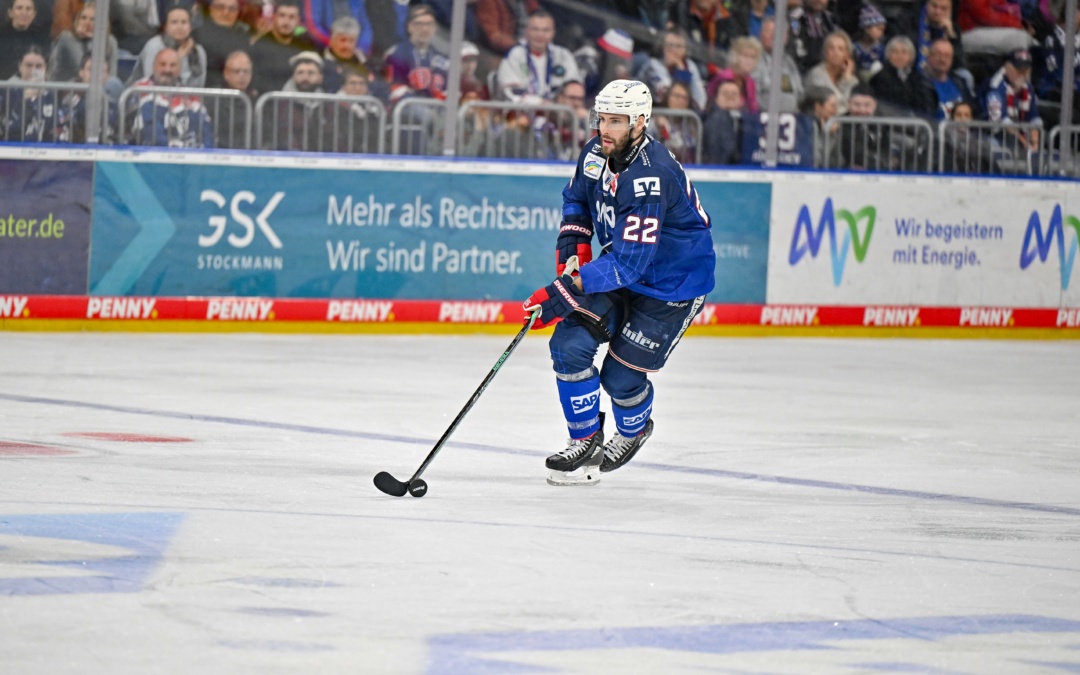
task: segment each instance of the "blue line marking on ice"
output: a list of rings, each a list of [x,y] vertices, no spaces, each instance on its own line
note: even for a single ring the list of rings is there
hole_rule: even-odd
[[[934,501],[944,501],[978,506],[1022,510],[1061,515],[1080,516],[1080,509],[1076,508],[893,488],[743,472],[642,462],[635,462],[636,467],[685,474],[772,483],[802,487],[842,491]],[[170,419],[179,419],[269,429],[415,445],[433,445],[434,440],[321,427],[219,416],[154,410],[131,407],[6,394],[0,393],[0,400],[98,410]],[[479,451],[513,455],[538,456],[537,452],[489,445],[448,441],[446,445]]]
[[[428,675],[441,675],[455,673],[541,672],[548,669],[497,661],[502,657],[518,652],[567,652],[645,648],[713,654],[839,649],[830,643],[859,640],[910,639],[933,642],[951,637],[1018,633],[1080,633],[1080,622],[1048,617],[1025,615],[989,615],[904,618],[885,620],[863,620],[792,622],[671,627],[666,626],[525,632],[438,635],[430,638]],[[883,672],[949,672],[928,669],[910,670],[915,664],[883,663],[862,665],[879,666]]]
[[[64,555],[62,542],[38,559],[18,560],[19,565],[41,566],[40,576],[4,578],[5,566],[0,565],[0,596],[93,593],[135,592],[141,590],[162,559],[165,551],[184,517],[181,513],[157,512],[150,513],[61,514],[51,515],[0,515],[0,534],[20,538],[42,538],[73,542],[85,542],[124,549],[124,553],[105,555],[98,557],[78,556],[74,547],[72,555]],[[75,568],[80,574],[56,574],[56,568]],[[34,553],[34,543],[30,541],[28,553]],[[8,546],[9,564],[13,546]]]

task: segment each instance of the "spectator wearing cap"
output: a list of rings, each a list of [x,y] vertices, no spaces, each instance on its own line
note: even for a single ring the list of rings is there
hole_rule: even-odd
[[[985,119],[996,122],[1009,123],[1021,123],[1034,122],[1040,119],[1036,93],[1031,83],[1032,59],[1030,52],[1026,50],[1016,50],[1009,55],[1002,66],[985,84],[982,98],[982,114]]]
[[[749,2],[737,2],[732,5],[731,9],[734,25],[735,35],[746,35],[760,39],[761,24],[765,18],[775,16],[775,8],[771,0],[749,0]]]
[[[6,22],[0,28],[0,79],[7,79],[17,74],[19,64],[24,55],[31,46],[36,46],[44,54],[48,54],[51,45],[51,41],[47,26],[34,25],[34,19],[38,15],[34,0],[13,0],[7,12]]]
[[[791,21],[792,43],[794,47],[796,61],[802,73],[806,73],[822,60],[823,49],[826,38],[840,27],[836,18],[828,9],[828,0],[802,0],[794,2],[789,14]]]
[[[434,48],[431,44],[437,29],[434,13],[428,5],[411,5],[406,28],[409,39],[396,45],[386,54],[386,79],[389,83],[391,104],[407,97],[444,99],[450,63],[448,56]]]
[[[166,48],[174,49],[180,58],[181,70],[177,86],[202,88],[206,85],[207,69],[207,52],[193,37],[190,10],[183,6],[174,6],[167,13],[162,32],[148,41],[140,54],[128,81],[132,83],[144,77],[146,73],[152,72],[154,60],[158,52]]]
[[[886,47],[886,61],[881,71],[870,80],[870,84],[882,110],[887,116],[904,116],[915,115],[929,120],[936,117],[938,109],[938,98],[935,88],[923,73],[914,68],[915,58],[914,44],[907,36],[896,36],[889,41]]]
[[[292,58],[302,52],[318,52],[319,48],[305,32],[299,32],[301,19],[298,0],[276,0],[272,19],[271,30],[255,41],[248,52],[256,65],[255,78],[255,87],[262,93],[282,90],[293,74]]]
[[[943,38],[933,42],[930,47],[923,72],[934,86],[938,99],[938,108],[936,118],[940,120],[951,119],[953,108],[960,103],[967,103],[974,108],[975,98],[966,80],[954,71],[953,46],[949,40]]]
[[[323,88],[330,93],[336,93],[344,83],[345,72],[357,72],[370,79],[370,72],[363,53],[357,43],[362,30],[356,19],[350,16],[345,16],[335,20],[330,29],[330,37],[328,45],[322,52],[324,64],[323,69]]]
[[[760,39],[763,48],[762,55],[752,75],[760,101],[768,101],[774,90],[779,99],[781,112],[797,113],[804,93],[803,81],[796,62],[786,50],[782,50],[782,58],[779,83],[772,82],[773,42],[775,37],[776,19],[770,16],[762,21]]]
[[[332,105],[324,101],[294,97],[276,100],[275,105],[275,123],[262,140],[262,147],[269,149],[303,151],[327,151],[332,149],[333,128],[329,124],[327,108]],[[322,87],[324,61],[316,51],[305,51],[290,57],[293,74],[282,88],[283,92],[305,95],[326,93]]]
[[[808,72],[804,80],[807,87],[821,87],[831,90],[836,96],[838,114],[846,114],[848,99],[851,92],[858,83],[855,72],[852,44],[847,34],[840,29],[827,36],[822,48],[822,61]]]
[[[690,56],[702,62],[711,63],[722,63],[724,50],[728,49],[732,39],[738,35],[736,23],[726,0],[685,0],[676,5],[674,16],[674,25],[684,30],[690,39],[691,49]]]
[[[616,79],[629,79],[631,74],[631,64],[633,56],[634,42],[630,35],[621,29],[609,28],[596,40],[595,46],[589,43],[576,50],[574,54],[587,96],[592,99],[605,84]]]
[[[461,48],[461,69],[460,90],[463,95],[468,92],[476,93],[475,100],[487,100],[491,97],[487,86],[477,75],[479,64],[480,51],[476,44],[470,41],[463,41]]]
[[[128,115],[132,119],[129,140],[134,145],[183,148],[214,148],[213,130],[209,115],[199,97],[155,92],[140,92],[135,100],[129,99],[129,104],[135,108],[135,115]],[[179,87],[182,66],[179,54],[174,48],[166,47],[156,52],[150,76],[135,83],[136,91],[142,86]]]
[[[206,86],[212,88],[220,88],[225,86],[224,71],[226,61],[233,52],[240,50],[246,51],[249,47],[251,36],[247,25],[239,20],[240,14],[241,0],[210,0],[206,10],[206,15],[193,32],[194,40],[205,49],[207,59]]]
[[[529,15],[524,41],[509,50],[499,67],[497,73],[498,98],[509,101],[535,104],[553,100],[557,92],[567,81],[582,81],[574,55],[566,48],[553,44],[555,25],[553,17],[543,9]]]
[[[963,49],[965,53],[1008,54],[1020,49],[1029,49],[1034,42],[1025,27],[1020,4],[1006,0],[963,0],[959,6],[958,22],[960,26]]]
[[[858,38],[854,42],[855,73],[861,82],[866,82],[881,70],[883,65],[885,48],[884,36],[886,25],[886,19],[876,7],[868,3],[862,6],[859,17],[859,27]]]
[[[707,96],[699,65],[688,57],[687,36],[681,29],[675,29],[663,32],[659,56],[650,58],[637,73],[637,78],[650,87],[655,101],[666,98],[667,90],[675,80],[688,83],[694,104],[701,110],[705,107]]]
[[[925,69],[931,45],[938,40],[945,39],[951,43],[953,50],[953,69],[965,69],[966,65],[960,31],[955,26],[953,19],[953,5],[952,0],[927,0],[922,9],[919,16],[916,43],[916,67],[921,70]]]

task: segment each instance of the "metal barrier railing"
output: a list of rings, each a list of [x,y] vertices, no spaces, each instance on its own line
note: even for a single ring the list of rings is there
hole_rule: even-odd
[[[1047,138],[1044,169],[1046,174],[1075,177],[1080,176],[1080,125],[1063,126],[1059,125],[1050,130]]]
[[[459,156],[474,157],[565,160],[575,158],[585,140],[584,128],[572,107],[558,104],[533,104],[498,101],[471,101],[462,105],[458,113],[456,149]]]
[[[383,153],[385,146],[386,111],[379,99],[369,96],[352,96],[341,94],[287,92],[268,92],[257,100],[255,112],[255,144],[257,148],[275,150],[294,150],[310,152]]]
[[[86,98],[90,86],[84,83],[28,82],[16,80],[0,81],[0,141],[20,142],[86,143]],[[102,142],[113,142],[117,124],[115,103],[102,107]]]
[[[938,128],[938,159],[937,170],[942,173],[975,174],[1035,175],[1041,171],[1045,140],[1041,121],[1030,123],[1008,123],[984,121],[942,121]]]
[[[897,117],[872,117],[845,116],[831,118],[826,125],[823,137],[814,141],[824,143],[820,168],[831,169],[847,169],[867,171],[931,172],[933,168],[933,130],[929,123],[919,118]]]
[[[665,118],[674,122],[670,132],[671,136],[668,140],[660,139],[667,149],[672,152],[681,163],[701,164],[704,138],[704,123],[702,117],[692,110],[684,109],[655,108],[652,110],[650,127],[659,131],[659,118]]]
[[[250,147],[250,102],[243,93],[232,89],[214,89],[136,85],[122,91],[119,99],[120,119],[120,137],[129,144],[160,147],[209,148],[216,147],[213,111],[218,111],[222,101],[230,101],[230,108],[238,102],[244,111],[243,133],[245,138],[243,147]]]
[[[445,112],[445,101],[426,98],[404,98],[395,105],[392,112],[390,129],[391,141],[391,155],[441,155],[443,146],[439,141],[442,136],[443,121]]]

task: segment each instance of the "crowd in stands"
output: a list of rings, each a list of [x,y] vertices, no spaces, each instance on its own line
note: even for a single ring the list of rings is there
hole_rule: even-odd
[[[778,96],[780,112],[800,116],[820,137],[833,118],[916,118],[936,126],[942,120],[985,120],[1018,125],[1009,134],[1025,148],[1038,146],[1037,120],[1048,130],[1060,118],[1065,44],[1065,0],[790,0],[779,81],[773,79],[772,49],[777,30],[772,0],[598,0],[587,2],[531,0],[468,0],[461,54],[461,102],[505,101],[509,111],[474,110],[465,121],[470,154],[494,156],[492,135],[545,135],[546,141],[529,150],[535,158],[573,158],[585,137],[590,98],[609,80],[622,77],[644,80],[652,90],[657,109],[649,129],[682,161],[724,165],[746,162],[746,135],[759,126],[771,96]],[[105,49],[106,112],[101,141],[179,147],[241,147],[374,153],[381,145],[376,123],[404,101],[445,99],[451,67],[448,39],[453,0],[112,0]],[[22,85],[0,87],[0,141],[83,142],[86,137],[86,91],[33,86],[45,82],[89,84],[95,13],[94,0],[0,0],[0,79]],[[834,144],[833,166],[875,169],[890,167],[888,132],[841,127],[842,142]],[[272,100],[273,122],[257,140],[244,138],[247,105],[274,91],[306,95]],[[523,110],[535,106],[562,105],[575,112],[570,128]],[[197,91],[171,92],[172,87],[237,91],[228,105],[212,104]],[[434,110],[412,105],[409,121],[423,123]]]

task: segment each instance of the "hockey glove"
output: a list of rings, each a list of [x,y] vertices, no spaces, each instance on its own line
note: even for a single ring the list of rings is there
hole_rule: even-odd
[[[563,222],[556,243],[556,271],[560,276],[567,272],[566,267],[567,262],[572,256],[577,256],[579,265],[584,265],[592,260],[592,251],[591,242],[593,235],[593,228],[586,224]],[[576,272],[571,274],[576,277]]]
[[[532,326],[533,330],[546,328],[555,324],[568,316],[576,310],[587,311],[584,306],[587,301],[587,296],[574,286],[572,277],[568,275],[563,275],[547,286],[536,291],[522,304],[526,314],[525,323],[529,322],[535,309],[540,308],[541,312],[539,316]]]

